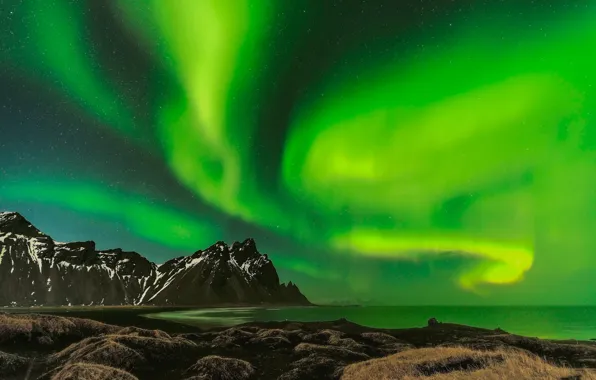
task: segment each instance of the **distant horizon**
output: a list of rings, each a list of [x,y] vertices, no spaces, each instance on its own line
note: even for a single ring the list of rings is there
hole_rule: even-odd
[[[335,306],[339,307],[346,306],[386,307],[426,307],[430,308],[435,307],[451,307],[455,308],[460,307],[539,307],[596,307],[596,304],[571,304],[567,305],[561,304],[551,304],[553,305],[545,304],[445,304],[441,305],[413,304],[371,304],[361,303],[363,304],[356,303],[344,305],[328,305],[323,302],[319,302],[313,306]]]

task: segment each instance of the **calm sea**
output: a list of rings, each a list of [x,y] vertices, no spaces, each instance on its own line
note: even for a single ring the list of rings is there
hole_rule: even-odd
[[[426,306],[424,307],[302,307],[280,308],[226,308],[160,312],[143,315],[149,318],[163,319],[195,326],[229,326],[252,321],[326,321],[344,318],[361,325],[380,328],[398,328],[423,327],[431,316],[441,321],[494,329],[498,327],[512,333],[532,337],[555,339],[572,339],[587,340],[596,338],[596,307],[450,307],[440,306],[434,307]]]

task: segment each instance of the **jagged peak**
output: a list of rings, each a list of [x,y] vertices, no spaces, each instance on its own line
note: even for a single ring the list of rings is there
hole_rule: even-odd
[[[102,254],[114,254],[119,255],[125,252],[120,248],[114,248],[112,249],[108,249],[102,250],[97,253]]]
[[[241,265],[250,259],[257,259],[264,256],[266,260],[268,255],[263,255],[258,251],[255,240],[252,238],[247,238],[241,243],[236,241],[232,246],[232,255],[238,264]]]
[[[31,237],[41,237],[46,235],[44,234],[29,222],[24,216],[17,212],[0,212],[0,232],[8,232],[16,234],[23,235]]]
[[[256,250],[254,251],[258,251],[255,240],[252,238],[247,238],[242,242],[242,246],[246,248],[250,248]]]
[[[90,241],[79,241],[60,243],[56,243],[57,248],[66,248],[70,250],[77,250],[82,249],[96,252],[96,244],[94,241],[88,240]]]
[[[24,218],[20,213],[12,211],[4,211],[0,212],[0,221],[1,221],[5,218]]]
[[[224,241],[218,241],[211,247],[214,247],[220,250],[221,251],[229,251],[229,247],[230,248]]]
[[[206,252],[229,251],[230,247],[223,241],[217,241],[217,242],[213,244],[207,248],[206,249],[197,251],[198,252]]]
[[[230,248],[224,241],[218,241],[205,249],[196,251],[191,257],[193,258],[197,258],[205,255],[209,256],[218,257],[222,257],[227,260],[230,254]]]
[[[233,293],[238,291],[237,286],[246,287],[246,295],[243,291],[237,294],[245,294],[247,302],[287,302],[308,305],[308,301],[292,282],[280,287],[279,278],[271,260],[264,254],[258,252],[254,239],[248,238],[241,242],[234,243],[231,247],[221,240],[209,247],[190,256],[180,256],[169,260],[158,266],[137,252],[124,250],[120,248],[97,250],[94,241],[54,242],[48,235],[43,235],[19,213],[11,212],[0,212],[0,233],[23,235],[25,229],[28,234],[17,239],[8,239],[10,245],[23,237],[33,243],[28,246],[17,246],[26,253],[32,249],[34,261],[29,260],[26,265],[39,266],[39,271],[29,271],[43,275],[47,272],[43,265],[63,274],[78,272],[86,268],[89,275],[82,278],[72,277],[77,281],[95,281],[94,286],[105,287],[106,292],[117,298],[105,302],[114,304],[143,303],[149,302],[168,304],[179,302],[195,302],[197,290],[192,289],[178,298],[178,293],[184,293],[179,284],[189,282],[193,286],[204,287],[213,299],[208,302],[235,302],[239,300],[233,297],[228,299],[228,289],[234,289]],[[53,292],[63,291],[67,298],[76,293],[79,285],[62,289],[58,285],[59,281],[49,277],[43,287],[55,286]],[[26,293],[39,298],[37,274],[31,278],[31,292],[28,288]],[[38,302],[33,298],[33,303],[53,302],[48,299]],[[112,280],[123,286],[113,286]],[[92,297],[94,302],[100,302]],[[124,293],[119,294],[121,288]]]
[[[100,255],[109,255],[124,258],[141,258],[146,259],[144,256],[139,253],[135,251],[127,251],[120,248],[114,248],[112,249],[106,249],[98,251],[99,256]]]
[[[231,245],[231,249],[233,250],[240,249],[252,249],[256,251],[257,249],[255,240],[252,238],[246,238],[244,241],[240,242],[241,241],[236,241]]]
[[[118,265],[126,265],[129,263],[144,265],[149,267],[153,266],[157,267],[156,265],[143,256],[137,252],[133,251],[125,251],[119,248],[111,249],[99,251],[98,255],[104,264],[113,269]]]
[[[162,267],[166,265],[176,264],[177,263],[185,259],[188,256],[179,256],[168,260],[158,266]],[[200,252],[202,251],[199,251],[196,253]]]

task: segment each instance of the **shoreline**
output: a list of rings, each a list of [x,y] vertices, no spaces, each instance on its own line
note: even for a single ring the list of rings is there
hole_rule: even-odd
[[[350,308],[354,306],[336,306],[314,305],[305,306],[289,305],[249,305],[228,304],[224,305],[178,306],[163,307],[154,305],[126,306],[95,306],[37,307],[6,308],[0,309],[0,314],[9,314],[22,315],[31,314],[88,319],[108,324],[125,327],[134,326],[151,330],[156,329],[174,333],[183,333],[193,331],[214,331],[243,325],[287,322],[293,318],[271,319],[269,323],[259,319],[251,320],[242,320],[242,316],[223,316],[221,320],[235,321],[230,323],[210,322],[208,318],[165,318],[150,315],[164,313],[189,311],[206,312],[220,310],[224,313],[236,309],[246,309],[263,310],[271,308],[291,309],[296,308],[304,309],[317,308]],[[580,337],[572,337],[552,336],[520,332],[516,334],[556,342],[596,342],[596,338],[589,335]],[[367,328],[381,330],[400,330],[414,328],[419,328],[423,324],[412,324],[397,326],[382,327],[359,322]],[[325,323],[334,319],[321,318],[314,320],[296,320],[295,323]],[[448,320],[477,328],[489,328],[493,325],[481,324],[470,324],[452,319]],[[343,318],[341,315],[334,318]]]
[[[266,304],[258,305],[220,304],[218,305],[183,306],[162,306],[148,305],[128,306],[120,305],[98,306],[72,306],[50,307],[43,306],[21,307],[12,307],[0,308],[0,313],[19,315],[36,314],[63,317],[88,319],[107,324],[125,327],[132,326],[152,330],[161,330],[171,333],[183,333],[214,330],[223,327],[220,325],[207,323],[202,325],[190,324],[168,319],[149,317],[148,314],[152,314],[190,310],[240,309],[251,308],[255,309],[276,307],[291,308],[304,308],[317,307],[313,305],[290,305]]]
[[[18,307],[8,306],[0,307],[0,311],[11,310],[34,310],[38,309],[45,310],[67,310],[98,309],[149,309],[153,308],[168,309],[201,309],[224,308],[246,308],[253,307],[255,308],[270,307],[334,307],[335,306],[319,305],[315,305],[275,304],[220,304],[200,305],[180,305],[176,306],[170,305],[87,305],[59,306],[28,306]],[[353,307],[351,306],[337,306],[340,307]]]

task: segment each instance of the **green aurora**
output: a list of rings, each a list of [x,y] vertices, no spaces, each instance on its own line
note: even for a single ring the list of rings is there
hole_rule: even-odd
[[[58,206],[94,218],[123,223],[133,235],[171,249],[191,252],[232,234],[243,240],[243,229],[226,233],[221,224],[227,217],[264,235],[262,249],[270,252],[285,277],[298,279],[309,298],[374,299],[380,302],[417,302],[397,295],[399,288],[415,293],[425,292],[423,283],[453,285],[446,302],[566,302],[565,293],[582,289],[572,280],[560,286],[557,297],[543,286],[554,280],[590,278],[587,271],[596,248],[596,178],[595,89],[596,3],[584,1],[579,7],[555,6],[553,14],[509,1],[486,9],[468,8],[446,21],[436,20],[435,30],[407,31],[413,41],[405,46],[386,38],[350,44],[337,54],[340,58],[306,84],[289,111],[285,123],[267,115],[275,105],[264,103],[268,90],[280,98],[291,89],[273,87],[274,76],[292,68],[277,56],[281,45],[291,43],[280,36],[281,17],[305,20],[297,14],[323,12],[315,1],[302,8],[271,0],[110,1],[108,11],[138,48],[154,59],[150,124],[137,117],[134,98],[122,93],[103,69],[88,26],[91,11],[81,2],[26,0],[14,9],[29,17],[14,18],[2,28],[3,66],[48,88],[81,109],[91,123],[85,127],[111,131],[112,136],[160,158],[177,183],[213,212],[203,213],[129,189],[123,184],[106,186],[101,173],[87,173],[76,180],[22,170],[11,180],[0,184],[0,202],[26,202]],[[264,182],[258,137],[263,135],[263,117],[273,130],[285,129],[284,138],[266,143],[281,147],[273,181]],[[305,24],[289,23],[287,35],[307,37],[319,17]],[[422,277],[399,267],[400,263],[418,266],[426,262],[431,273]],[[282,248],[267,248],[267,235],[296,243]],[[594,303],[596,293],[583,291],[568,302]],[[4,117],[2,134],[19,134]],[[328,292],[315,294],[321,283],[328,283]],[[440,293],[420,303],[446,299]],[[343,16],[333,15],[340,25]]]

